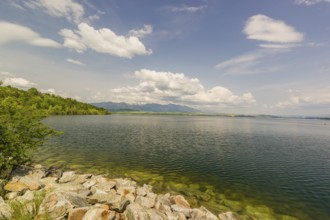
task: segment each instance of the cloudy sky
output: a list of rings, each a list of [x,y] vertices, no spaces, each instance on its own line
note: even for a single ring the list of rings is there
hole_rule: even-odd
[[[109,101],[135,103],[170,103],[186,105],[209,111],[227,113],[294,115],[330,115],[330,0],[169,0],[165,1],[145,0],[1,0],[0,5],[0,78],[5,84],[25,89],[35,87],[43,91],[90,102]]]

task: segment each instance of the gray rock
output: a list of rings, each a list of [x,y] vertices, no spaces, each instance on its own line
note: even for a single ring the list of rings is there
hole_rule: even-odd
[[[84,183],[83,184],[84,187],[89,189],[91,187],[95,185],[96,184],[96,180],[89,180]]]
[[[117,193],[123,196],[124,196],[130,193],[135,194],[136,194],[136,188],[133,186],[119,186],[117,189]]]
[[[88,197],[88,199],[92,204],[99,203],[105,203],[112,199],[112,197],[116,196],[116,192],[117,191],[113,190],[109,192],[108,193],[100,190],[97,190],[97,191]]]
[[[183,213],[187,218],[191,218],[191,215],[193,210],[189,208],[184,207],[179,205],[171,205],[171,208],[173,212]]]
[[[39,181],[40,178],[37,178],[40,176],[36,175],[30,175],[26,176],[23,176],[23,177],[19,179],[19,183],[20,182],[27,186],[29,190],[37,190],[41,188],[41,183]]]
[[[92,174],[83,174],[79,175],[76,175],[76,176],[73,181],[73,182],[77,183],[82,184],[84,183],[92,177]]]
[[[110,210],[112,210],[121,213],[126,209],[127,205],[129,205],[130,201],[128,200],[123,196],[117,195],[115,195],[108,200],[107,199],[107,203],[109,206]]]
[[[183,208],[190,208],[190,205],[182,195],[178,195],[170,197],[171,202],[174,204]]]
[[[193,209],[193,211],[191,213],[191,219],[194,220],[218,220],[218,217],[216,216],[204,207],[203,206],[198,209]]]
[[[46,195],[46,196],[41,204],[39,209],[38,216],[36,216],[40,219],[47,217],[51,219],[63,218],[65,216],[74,208],[83,207],[88,206],[88,204],[84,198],[83,198],[79,195],[75,193],[69,192],[53,192]]]
[[[157,195],[153,193],[149,193],[145,196],[137,196],[135,202],[140,204],[140,205],[145,207],[147,208],[151,208],[155,206],[156,199]]]
[[[12,210],[10,206],[6,203],[5,202],[1,196],[0,197],[0,219],[11,219],[12,214]]]
[[[68,220],[81,220],[86,213],[88,211],[90,207],[82,207],[80,208],[75,208],[70,211],[68,216]]]
[[[132,181],[128,179],[117,178],[116,180],[115,178],[116,184],[116,188],[119,189],[121,187],[132,187],[136,188],[137,187],[137,183],[134,181]]]
[[[226,213],[222,213],[218,215],[219,219],[222,220],[238,220],[238,219],[234,213],[232,212],[224,212]]]
[[[145,208],[137,203],[133,203],[129,205],[128,205],[126,210],[125,213],[127,219],[130,220],[152,220],[149,216],[149,215]]]
[[[105,182],[94,184],[96,185],[91,186],[91,189],[92,193],[96,193],[98,191],[110,192],[111,190],[112,189],[113,189],[116,184],[115,182],[105,181]]]
[[[160,211],[153,209],[147,209],[146,211],[150,219],[155,220],[166,220],[168,219],[166,215],[166,214],[160,212]]]
[[[42,177],[55,177],[57,179],[61,178],[63,172],[61,171],[63,170],[54,167],[50,167],[50,168],[46,170],[44,176]]]
[[[152,187],[148,185],[145,184],[141,187],[137,187],[136,192],[137,195],[140,196],[145,196],[149,193],[152,193]]]
[[[59,183],[66,183],[74,180],[76,176],[75,172],[73,171],[68,171],[63,173],[61,178],[59,179]]]
[[[116,217],[116,213],[112,211],[101,208],[96,208],[98,207],[89,209],[83,217],[82,220],[114,220]]]

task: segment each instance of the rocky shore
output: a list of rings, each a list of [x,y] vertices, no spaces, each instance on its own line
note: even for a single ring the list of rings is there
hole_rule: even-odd
[[[38,219],[60,220],[64,219],[75,220],[119,220],[123,219],[134,220],[161,220],[165,219],[176,220],[194,219],[199,220],[235,220],[239,218],[232,212],[217,213],[217,216],[202,206],[198,208],[193,208],[182,195],[160,194],[155,194],[150,185],[139,186],[135,181],[125,178],[112,179],[101,175],[83,174],[78,174],[73,171],[62,172],[62,170],[54,168],[45,168],[37,164],[35,167],[23,167],[17,170],[12,176],[10,180],[3,185],[2,189],[4,197],[0,197],[0,219]]]

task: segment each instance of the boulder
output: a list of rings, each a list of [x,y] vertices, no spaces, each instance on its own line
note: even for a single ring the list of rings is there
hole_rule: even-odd
[[[168,219],[166,215],[166,214],[160,212],[160,211],[153,209],[147,209],[146,211],[150,219],[155,220],[166,220]]]
[[[76,175],[74,171],[68,171],[63,173],[61,178],[59,179],[59,183],[65,183],[73,181],[75,179]]]
[[[155,206],[156,199],[157,195],[153,193],[149,193],[145,196],[137,196],[135,202],[147,208],[151,208]]]
[[[116,184],[115,182],[107,181],[104,182],[95,184],[96,185],[91,186],[91,189],[92,193],[96,193],[94,192],[99,191],[110,192],[112,188],[113,189]]]
[[[69,212],[68,219],[69,220],[81,220],[86,213],[89,209],[89,207],[80,207],[82,208],[77,208],[73,209]]]
[[[136,192],[137,195],[140,196],[145,196],[149,193],[152,193],[152,187],[148,185],[145,184],[141,187],[137,187]]]
[[[109,206],[110,210],[112,210],[120,213],[124,212],[124,211],[129,203],[131,202],[128,200],[123,196],[118,195],[114,195],[114,196],[110,198],[107,202],[107,203]]]
[[[191,214],[191,219],[194,220],[218,220],[218,217],[216,216],[204,207],[203,206],[198,209],[193,209],[192,213]]]
[[[42,177],[55,177],[57,179],[61,178],[63,172],[61,171],[63,170],[54,167],[50,167],[50,168],[46,170],[44,176]]]
[[[4,187],[5,190],[7,191],[16,192],[20,192],[28,189],[29,187],[25,184],[21,182],[15,181],[10,181],[12,182],[8,182]]]
[[[149,216],[148,212],[147,212],[145,207],[142,206],[137,203],[133,203],[128,205],[126,211],[125,210],[125,215],[128,220],[152,220]]]
[[[82,220],[114,220],[116,218],[116,214],[115,212],[100,208],[96,208],[98,207],[89,209],[83,217]]]
[[[188,208],[189,210],[190,206],[190,205],[185,198],[181,195],[175,195],[177,196],[172,196],[170,199],[172,203],[178,206],[184,208]]]
[[[123,196],[124,196],[131,193],[132,194],[136,194],[136,188],[133,186],[121,186],[117,188],[117,193]]]
[[[192,209],[177,205],[171,205],[171,208],[173,212],[181,213],[185,215],[187,218],[191,218],[192,211],[193,211]]]
[[[89,180],[83,183],[83,185],[84,187],[89,189],[90,188],[96,184],[96,180]]]
[[[137,183],[134,181],[128,180],[130,179],[117,178],[116,180],[115,178],[116,184],[116,188],[119,189],[121,187],[132,187],[136,188],[137,187]]]
[[[62,218],[68,214],[73,208],[76,208],[88,206],[88,204],[85,199],[81,197],[81,196],[75,193],[69,192],[53,192],[46,195],[46,196],[40,206],[38,214],[38,219],[42,219],[46,217],[53,219]]]
[[[84,183],[92,177],[92,174],[83,174],[79,175],[76,175],[75,179],[72,181],[76,183],[82,184]]]
[[[20,182],[24,184],[28,187],[29,190],[37,190],[41,188],[41,183],[39,182],[39,178],[40,179],[38,175],[30,175],[26,176],[23,176],[23,177],[19,179],[19,183]]]
[[[89,196],[88,195],[88,200],[89,200],[91,204],[100,203],[105,203],[112,199],[112,197],[116,196],[116,192],[117,191],[113,190],[109,192],[108,193],[100,190],[96,190],[98,191],[94,191],[96,192]]]

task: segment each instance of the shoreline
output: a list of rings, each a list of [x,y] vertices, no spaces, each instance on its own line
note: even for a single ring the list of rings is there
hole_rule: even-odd
[[[126,178],[120,178],[112,179],[103,175],[83,174],[79,174],[74,171],[65,171],[55,168],[46,168],[40,165],[36,165],[33,167],[21,167],[14,172],[10,179],[4,186],[5,193],[4,198],[0,197],[0,219],[19,219],[23,216],[28,216],[38,219],[110,219],[114,220],[127,219],[131,220],[154,219],[175,219],[182,220],[186,219],[225,220],[250,219],[248,218],[238,218],[238,215],[230,211],[222,213],[213,213],[204,207],[193,207],[182,195],[166,194],[157,194],[153,192],[152,186],[145,184],[142,186],[138,185],[136,181]]]

